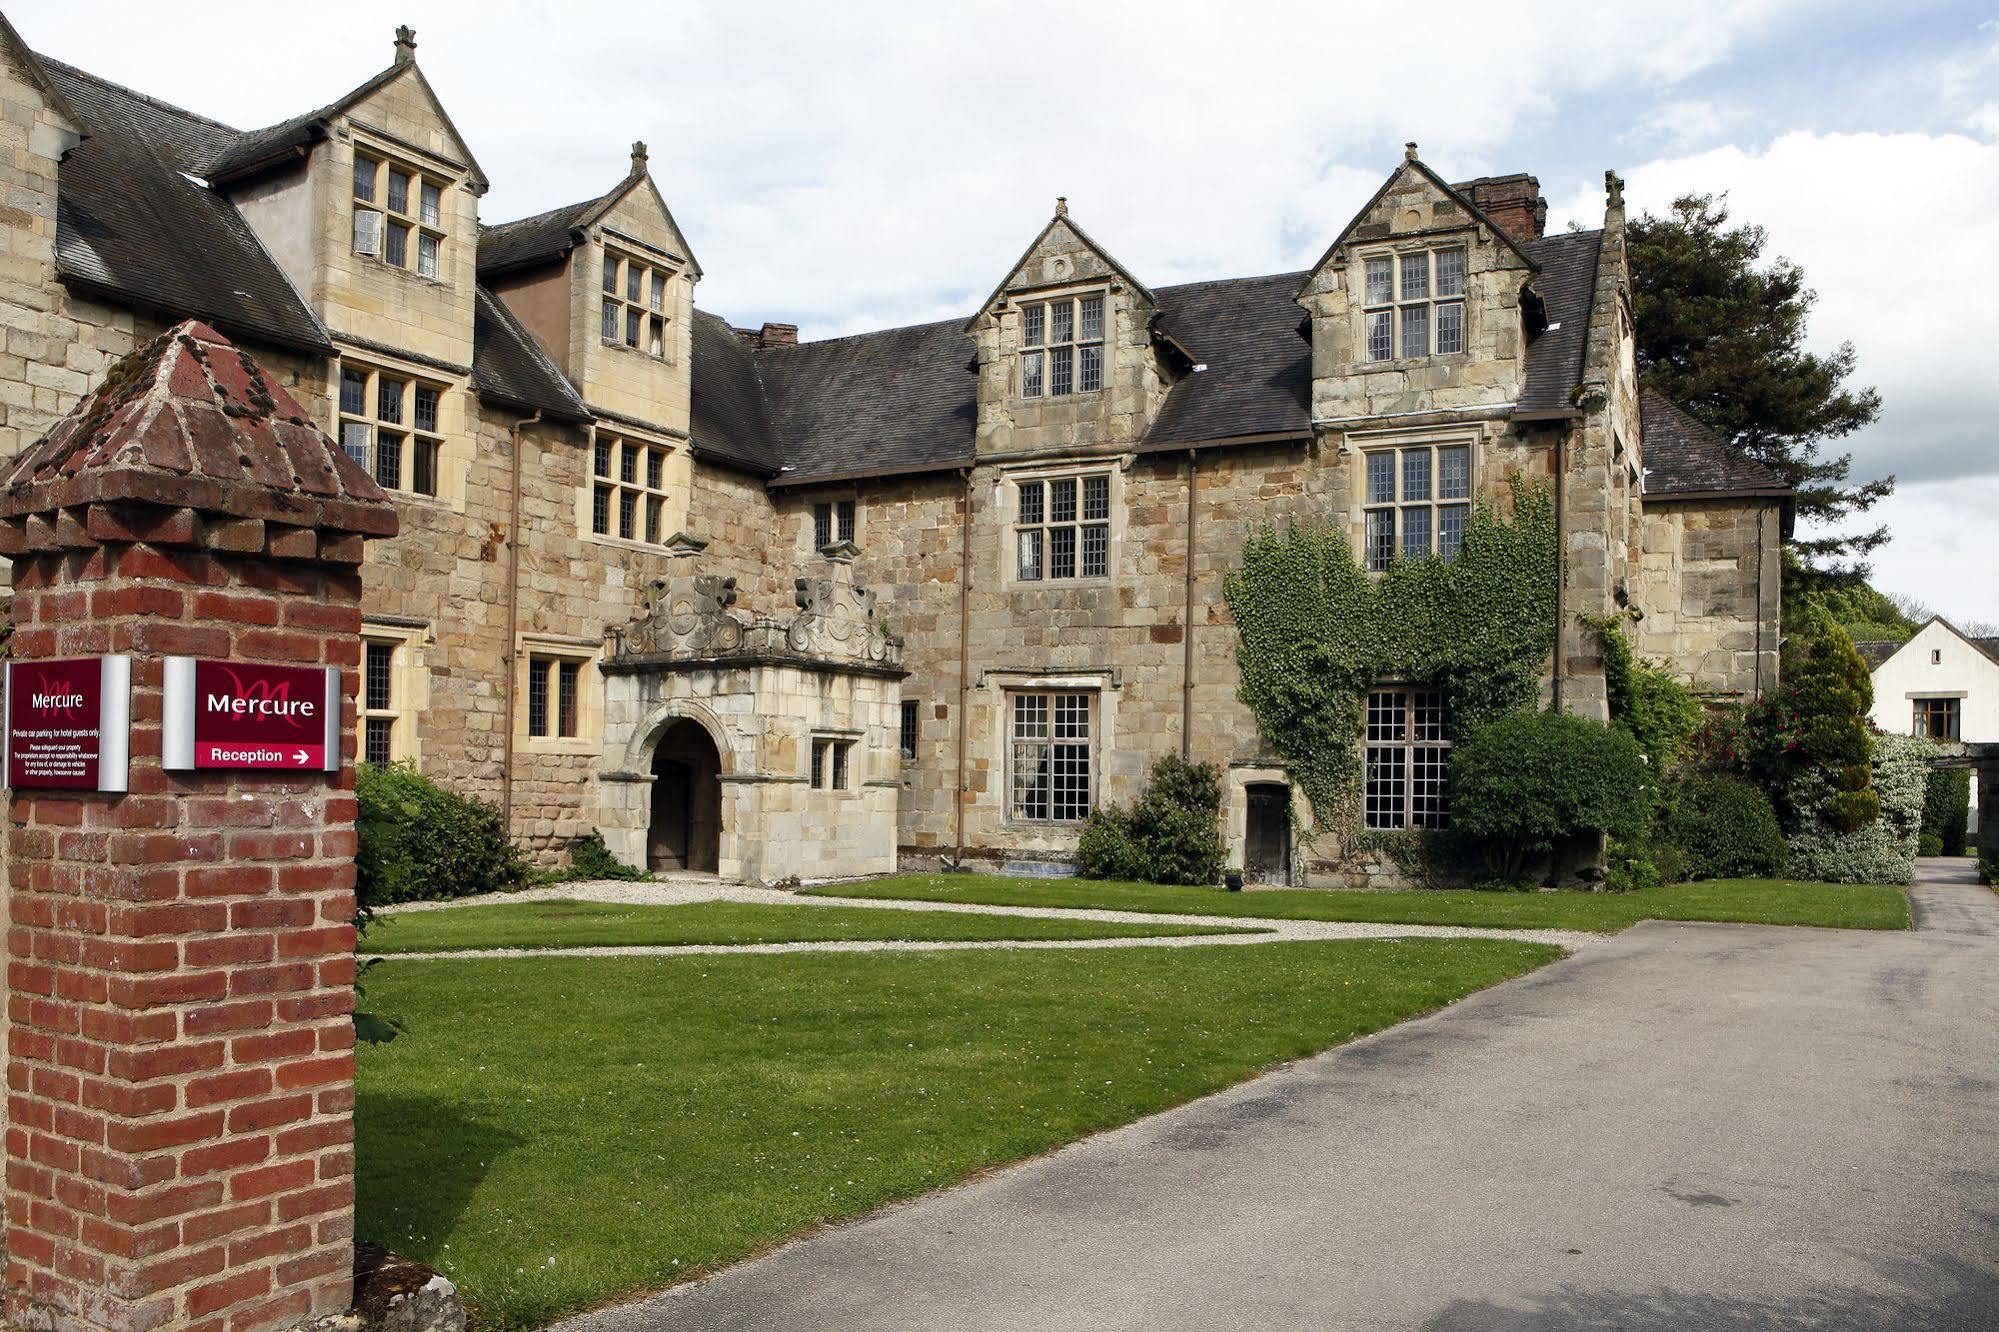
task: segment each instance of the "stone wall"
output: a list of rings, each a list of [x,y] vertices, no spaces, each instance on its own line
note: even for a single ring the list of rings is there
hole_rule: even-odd
[[[1755,697],[1776,684],[1781,633],[1781,516],[1779,503],[1768,499],[1647,502],[1643,515],[1643,553],[1633,577],[1632,604],[1641,614],[1631,629],[1638,655],[1664,661],[1698,692],[1714,698]]]

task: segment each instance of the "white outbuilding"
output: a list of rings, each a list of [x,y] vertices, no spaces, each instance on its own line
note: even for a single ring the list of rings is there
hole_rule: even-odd
[[[1906,642],[1863,642],[1856,645],[1871,668],[1874,691],[1873,722],[1882,731],[1922,735],[1938,740],[1988,744],[1999,742],[1999,638],[1971,638],[1941,617],[1933,617]],[[1970,822],[1974,838],[1978,830],[1980,796],[1974,775]]]

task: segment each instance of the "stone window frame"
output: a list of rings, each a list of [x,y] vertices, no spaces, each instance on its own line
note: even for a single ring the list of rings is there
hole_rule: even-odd
[[[1109,584],[1115,579],[1123,520],[1123,468],[1116,458],[1013,470],[1002,475],[999,497],[1009,538],[1001,549],[1006,584],[1016,587],[1055,588]],[[1071,563],[1074,573],[1060,577],[1052,574],[1056,529],[1072,530]],[[1087,539],[1085,529],[1103,530],[1103,573],[1085,573]],[[1074,517],[1056,520],[1054,483],[1075,482]],[[1030,577],[1022,572],[1023,537],[1031,532],[1040,532],[1038,574]],[[1103,518],[1086,518],[1089,480],[1105,480],[1105,510]],[[1042,496],[1038,521],[1024,521],[1023,491],[1038,485]]]
[[[457,407],[451,384],[442,378],[341,351],[330,363],[333,434],[346,454],[381,484],[400,498],[434,502],[452,502],[446,464],[450,453],[449,412]],[[384,427],[398,441],[394,485],[384,480],[381,444]],[[383,415],[382,380],[398,383],[396,417]],[[361,383],[358,409],[348,397],[349,372],[357,372]],[[432,395],[428,427],[423,425],[420,411],[424,390]],[[365,456],[356,452],[354,431],[366,431]],[[427,478],[429,489],[419,488]]]
[[[621,427],[610,428],[598,423],[591,428],[584,457],[587,476],[581,489],[579,524],[582,535],[594,541],[656,551],[663,548],[673,533],[669,519],[674,492],[668,479],[678,444]],[[626,500],[630,501],[635,535],[625,536]],[[632,480],[625,479],[627,458],[632,459]],[[600,509],[608,530],[598,531]]]
[[[356,704],[357,762],[371,762],[371,734],[386,732],[389,762],[420,759],[421,738],[415,721],[428,706],[428,670],[424,659],[429,627],[421,623],[365,619],[360,636],[362,648]],[[374,664],[377,652],[387,653],[387,700],[378,704]]]
[[[898,726],[898,755],[904,763],[912,762],[917,758],[922,734],[921,705],[920,700],[905,698],[899,701]]]
[[[1462,518],[1460,545],[1480,490],[1483,431],[1455,428],[1442,431],[1350,431],[1344,438],[1343,451],[1351,460],[1354,550],[1361,567],[1376,578],[1396,560],[1408,557],[1406,510],[1427,510],[1427,552],[1435,555],[1441,551],[1446,511]],[[1463,447],[1466,451],[1466,480],[1464,496],[1442,496],[1442,451]],[[1428,450],[1428,498],[1405,499],[1409,475],[1403,454]],[[1371,487],[1371,457],[1394,453],[1394,499],[1377,500]],[[1392,555],[1385,563],[1377,558],[1378,530],[1373,514],[1393,513]],[[1455,559],[1455,548],[1443,558]]]
[[[858,543],[860,510],[857,496],[835,496],[830,498],[812,502],[812,547],[814,551],[823,553],[843,543]]]
[[[864,750],[864,733],[853,730],[816,727],[810,734],[805,750],[805,781],[809,789],[823,794],[846,797],[858,796],[867,780],[863,770]]]
[[[357,140],[353,149],[350,178],[350,253],[425,280],[445,284],[445,250],[449,240],[444,199],[456,181],[448,175],[416,165],[406,156],[370,141]],[[398,225],[405,230],[404,253],[399,261],[390,257],[390,232]],[[392,172],[407,177],[402,208],[395,207],[391,196]],[[363,248],[363,230],[370,231],[372,248]],[[368,168],[365,187],[363,177],[364,163]],[[426,272],[424,258],[427,253],[430,263]]]
[[[1466,354],[1470,341],[1471,238],[1442,241],[1427,239],[1420,243],[1372,249],[1357,254],[1361,311],[1359,341],[1362,363],[1374,367]],[[1440,293],[1442,267],[1439,257],[1455,253],[1460,259],[1456,290]],[[1444,312],[1454,307],[1456,311],[1457,346],[1440,350]],[[1410,352],[1411,316],[1421,312],[1423,350]],[[1422,290],[1410,291],[1411,261],[1421,259]],[[1385,294],[1378,292],[1375,280],[1378,265],[1386,265],[1388,280]],[[1376,330],[1385,327],[1387,335],[1386,354],[1376,355]]]
[[[598,337],[601,345],[640,354],[665,364],[672,362],[671,313],[671,290],[679,270],[629,248],[606,241],[599,241]],[[606,320],[616,319],[616,335],[607,334]]]
[[[1936,740],[1956,741],[1961,739],[1964,694],[1910,694],[1912,711],[1912,735]],[[1943,729],[1940,734],[1934,725],[1940,719]]]
[[[1099,689],[1078,685],[1029,686],[1022,684],[1003,690],[1002,741],[1005,747],[1004,821],[1011,826],[1080,827],[1099,806],[1104,754],[1101,697]],[[1039,762],[1046,762],[1045,792],[1039,803],[1048,811],[1044,816],[1031,813],[1032,804],[1023,800],[1023,762],[1030,751],[1041,751]],[[1073,781],[1068,788],[1068,801],[1058,798],[1057,781],[1065,761],[1071,765],[1067,775],[1075,777],[1076,749],[1082,750],[1083,801],[1077,806]],[[1079,702],[1085,732],[1079,745],[1073,731]],[[1023,702],[1038,705],[1024,712]],[[1065,712],[1070,733],[1064,737]]]
[[[1016,395],[1023,400],[1042,401],[1093,396],[1105,390],[1108,374],[1108,335],[1112,324],[1113,308],[1109,288],[1101,285],[1046,292],[1016,300],[1019,335],[1016,359]],[[1067,307],[1068,337],[1056,339],[1056,308]],[[1094,384],[1086,385],[1087,352],[1095,351]],[[1086,332],[1086,315],[1093,303],[1098,317],[1094,335]],[[1057,392],[1057,364],[1068,368],[1067,389]]]
[[[517,751],[545,753],[597,754],[602,747],[603,707],[600,670],[602,644],[582,639],[549,634],[522,634],[518,639],[514,663],[515,686],[512,723]],[[565,667],[575,668],[575,713],[573,734],[561,735],[550,716],[541,735],[534,732],[530,715],[537,671],[549,692],[545,700],[551,712],[558,707],[561,671]]]
[[[1360,747],[1362,764],[1362,826],[1371,832],[1449,827],[1449,774],[1453,745],[1449,728],[1448,696],[1441,687],[1386,680],[1367,691]],[[1389,701],[1399,699],[1399,712]]]

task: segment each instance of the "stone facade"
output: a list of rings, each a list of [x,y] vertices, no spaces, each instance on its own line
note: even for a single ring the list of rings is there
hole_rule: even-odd
[[[1613,179],[1599,241],[1541,237],[1538,188],[1525,176],[1447,186],[1410,153],[1310,271],[1285,279],[1275,337],[1260,354],[1301,360],[1292,414],[1273,426],[1267,408],[1218,409],[1201,429],[1160,436],[1172,404],[1237,353],[1228,321],[1191,315],[1185,289],[1151,290],[1080,227],[1063,205],[965,324],[929,334],[941,395],[963,393],[962,445],[828,463],[796,416],[739,402],[742,420],[763,422],[774,456],[726,446],[701,395],[723,372],[693,300],[702,271],[635,145],[629,170],[600,199],[482,231],[477,211],[486,178],[400,38],[393,64],[322,115],[316,133],[255,164],[239,155],[214,184],[307,305],[328,350],[258,343],[240,336],[335,439],[350,425],[391,487],[402,532],[367,552],[363,662],[385,662],[379,691],[365,691],[361,735],[460,791],[496,802],[536,856],[553,861],[592,829],[631,861],[682,862],[697,849],[723,874],[871,874],[900,864],[1067,860],[1080,826],[1070,817],[1019,817],[1014,699],[1047,696],[1086,716],[1088,803],[1136,795],[1151,762],[1167,752],[1226,765],[1232,858],[1241,863],[1250,786],[1283,782],[1282,766],[1236,696],[1235,635],[1221,585],[1257,525],[1297,519],[1342,524],[1365,551],[1370,521],[1367,458],[1379,451],[1464,448],[1472,498],[1503,506],[1521,475],[1560,485],[1565,523],[1562,645],[1549,664],[1546,693],[1566,708],[1603,716],[1601,665],[1581,616],[1636,610],[1641,650],[1667,661],[1699,690],[1752,695],[1774,677],[1780,498],[1647,494],[1625,267],[1622,202]],[[55,230],[62,158],[87,126],[16,35],[0,33],[10,210],[0,217],[0,441],[27,443],[172,312],[116,299],[58,265]],[[1463,254],[1460,345],[1369,347],[1381,303],[1369,275],[1428,253]],[[706,656],[680,640],[639,652],[630,645],[658,609],[658,589],[734,579],[733,609],[747,643]],[[895,663],[854,659],[844,645],[771,645],[806,615],[798,581],[870,590],[880,636],[900,640]],[[1080,576],[1023,577],[1023,492],[1103,505]],[[354,244],[357,209],[407,219],[411,245],[434,233],[435,274]],[[745,367],[741,395],[775,394],[790,348],[781,327],[727,337]],[[433,391],[435,418],[385,420],[372,393],[342,403],[344,371]],[[660,773],[701,775],[677,850],[656,834]],[[1095,349],[1031,393],[1029,360],[1062,333]],[[811,786],[813,741],[853,741],[848,789]],[[489,295],[526,333],[509,361],[481,342],[479,300]],[[436,439],[436,474],[386,467],[367,440],[406,434],[405,450]],[[826,549],[815,531],[817,506],[852,501],[852,546]],[[356,162],[374,159],[373,199],[356,197]],[[408,172],[413,195],[388,198],[384,171]],[[1550,321],[1552,302],[1570,306],[1566,331]]]

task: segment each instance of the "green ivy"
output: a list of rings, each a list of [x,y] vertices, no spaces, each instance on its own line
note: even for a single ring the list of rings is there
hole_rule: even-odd
[[[1629,732],[1638,742],[1656,776],[1664,778],[1706,718],[1698,698],[1662,665],[1636,657],[1621,627],[1629,612],[1610,616],[1581,618],[1599,639],[1604,667],[1608,709],[1611,721]]]
[[[1458,559],[1399,559],[1377,580],[1359,566],[1344,529],[1322,523],[1260,528],[1245,543],[1241,567],[1227,578],[1224,593],[1239,629],[1240,696],[1312,805],[1316,827],[1352,831],[1360,789],[1360,750],[1367,689],[1392,678],[1443,689],[1447,697],[1454,740],[1504,714],[1532,707],[1555,634],[1558,559],[1552,488],[1513,477],[1510,518],[1482,503],[1475,505]]]

